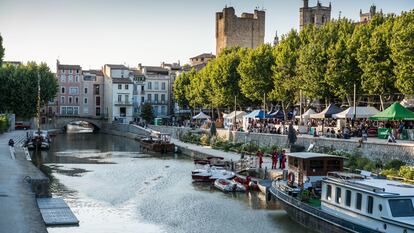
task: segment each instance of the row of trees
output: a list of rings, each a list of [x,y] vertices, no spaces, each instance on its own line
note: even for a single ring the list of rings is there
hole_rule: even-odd
[[[299,101],[299,94],[301,90],[307,98],[323,100],[328,103],[335,99],[346,100],[351,106],[354,84],[359,94],[378,95],[383,105],[383,95],[398,93],[406,95],[414,95],[414,11],[410,11],[399,16],[378,14],[373,20],[365,24],[357,24],[347,19],[334,20],[318,28],[311,25],[298,32],[294,30],[283,36],[279,44],[273,47],[267,44],[261,46],[256,49],[231,48],[223,50],[216,59],[212,60],[200,71],[191,70],[178,76],[174,85],[174,96],[180,106],[201,107],[215,107],[220,108],[233,106],[233,101],[236,95],[241,106],[260,104],[266,95],[268,100],[280,103],[282,107],[286,110]]]
[[[35,116],[37,111],[37,84],[38,76],[40,77],[41,97],[41,106],[54,99],[58,89],[57,81],[53,74],[45,63],[39,65],[34,62],[30,62],[25,65],[21,65],[17,66],[9,64],[2,64],[4,53],[4,49],[2,45],[2,39],[0,35],[0,113],[14,113],[17,117],[28,118]]]

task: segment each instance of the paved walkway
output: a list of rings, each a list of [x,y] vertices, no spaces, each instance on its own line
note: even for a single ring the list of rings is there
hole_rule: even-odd
[[[171,138],[171,142],[178,146],[186,148],[194,151],[199,152],[213,156],[219,157],[223,157],[224,159],[229,161],[231,160],[236,161],[240,160],[241,156],[240,154],[233,152],[227,152],[220,150],[214,149],[210,147],[208,147],[192,144],[182,142],[177,139]],[[263,168],[268,167],[266,168],[270,169],[272,164],[271,159],[270,157],[264,157],[263,162]]]
[[[414,141],[402,140],[395,140],[398,142],[394,143],[391,143],[386,140],[388,139],[380,139],[376,137],[368,137],[367,141],[364,141],[364,143],[370,143],[381,144],[388,145],[386,144],[395,145],[414,146]],[[352,137],[349,139],[343,139],[333,138],[322,136],[318,137],[314,137],[311,135],[305,134],[304,134],[297,136],[300,137],[312,139],[326,139],[340,141],[338,142],[342,141],[346,142],[349,141],[358,143],[361,138],[362,137]]]
[[[33,166],[21,153],[20,143],[25,139],[25,131],[15,131],[10,133],[0,134],[0,214],[0,232],[9,233],[48,233],[42,219],[36,203],[35,196],[31,191],[28,183],[23,180],[25,176],[33,174]],[[14,139],[17,153],[15,160],[11,157],[8,145],[8,141],[10,138]]]

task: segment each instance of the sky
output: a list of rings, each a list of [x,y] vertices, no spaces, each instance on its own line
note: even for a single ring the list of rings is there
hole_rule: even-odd
[[[303,0],[144,0],[0,0],[0,34],[3,38],[3,45],[6,49],[4,60],[45,62],[55,71],[57,58],[63,64],[79,64],[84,69],[99,69],[105,64],[124,64],[133,68],[139,63],[146,65],[159,65],[163,62],[171,63],[180,61],[182,65],[189,62],[189,58],[204,53],[215,53],[215,12],[221,11],[226,5],[234,7],[238,16],[243,12],[253,12],[255,8],[265,9],[266,13],[265,42],[272,43],[276,30],[279,35],[286,33],[290,30],[299,28],[299,9],[303,4]],[[366,12],[373,3],[385,13],[400,13],[414,8],[414,0],[331,0],[332,6],[332,17],[337,19],[339,15],[358,21],[360,9]],[[322,5],[328,5],[330,0],[321,0]],[[316,0],[310,0],[308,5],[312,6],[316,4]]]

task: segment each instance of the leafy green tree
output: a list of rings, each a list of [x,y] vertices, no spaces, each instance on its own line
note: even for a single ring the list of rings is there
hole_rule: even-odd
[[[273,89],[271,95],[272,100],[280,101],[285,114],[285,119],[286,121],[288,109],[293,106],[296,100],[299,93],[300,83],[298,83],[297,74],[297,67],[296,65],[298,57],[298,50],[301,45],[301,41],[298,34],[295,30],[291,30],[287,35],[282,37],[282,39],[278,45],[274,49],[274,53],[275,63],[272,68],[273,72]]]
[[[196,72],[194,69],[193,69],[188,72],[184,72],[179,75],[174,82],[173,87],[173,92],[175,101],[176,101],[181,108],[183,108],[187,106],[189,106],[189,102],[188,95],[187,93],[191,82],[191,79],[195,76]]]
[[[209,74],[211,89],[211,94],[209,95],[209,99],[215,107],[228,107],[233,106],[234,97],[237,96],[238,102],[241,103],[243,96],[239,90],[238,84],[240,80],[240,75],[237,71],[241,58],[243,55],[245,50],[238,47],[233,48],[224,49],[215,60],[212,61],[212,69],[210,75]]]
[[[269,94],[273,88],[271,83],[273,83],[272,76],[273,76],[272,67],[275,62],[273,55],[272,47],[268,44],[264,44],[257,48],[258,49],[248,51],[246,55],[242,58],[237,70],[239,73],[241,78],[239,82],[239,86],[244,96],[252,101],[260,102],[263,98],[265,94]]]
[[[198,72],[197,72],[195,76],[191,79],[189,88],[187,92],[186,91],[187,98],[189,101],[190,106],[194,108],[194,109],[198,107],[207,107],[211,105],[211,101],[209,98],[210,95],[212,95],[211,90],[210,79],[210,75],[212,71],[213,67],[213,63],[209,62],[205,67]]]
[[[1,35],[0,36],[0,67],[1,67],[3,60],[4,54],[3,39]]]
[[[40,101],[42,106],[49,101],[53,100],[55,98],[58,88],[57,81],[54,75],[47,66],[47,65],[43,63],[39,65],[33,62],[30,62],[26,65],[18,65],[20,66],[6,65],[0,69],[0,82],[4,85],[0,85],[0,92],[2,93],[0,96],[0,112],[14,112],[17,116],[25,118],[30,118],[36,115],[37,109],[38,84],[37,83],[38,77],[40,78],[41,96]]]
[[[357,51],[359,66],[363,72],[361,79],[362,81],[362,89],[367,93],[373,95],[379,95],[382,109],[384,109],[383,96],[387,94],[395,93],[397,90],[395,87],[394,63],[391,57],[391,50],[390,45],[392,37],[392,32],[394,17],[391,15],[385,18],[384,22],[378,26],[374,27],[371,36],[368,41],[363,41],[359,50]],[[375,24],[380,20],[376,20],[371,23]],[[381,18],[384,16],[376,16]]]
[[[149,103],[144,103],[142,106],[141,112],[141,116],[147,124],[149,124],[153,121],[154,117],[153,108],[152,110],[152,105]]]
[[[403,94],[410,95],[414,95],[414,45],[413,41],[414,35],[414,10],[407,13],[404,13],[399,17],[395,21],[393,29],[393,37],[391,42],[392,58],[395,63],[394,70],[396,77],[396,86]]]
[[[361,82],[360,78],[362,73],[358,66],[358,63],[356,59],[356,49],[352,44],[352,40],[351,40],[354,29],[354,24],[348,20],[344,19],[337,22],[339,27],[338,37],[338,41],[330,46],[327,51],[328,59],[327,69],[325,75],[325,81],[330,87],[335,96],[347,100],[349,105],[352,105],[351,98],[355,84],[358,90],[360,90]]]

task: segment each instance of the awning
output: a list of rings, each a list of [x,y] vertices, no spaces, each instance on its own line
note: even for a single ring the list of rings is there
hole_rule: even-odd
[[[193,117],[192,119],[210,119],[210,116],[207,115],[202,112],[200,112],[200,113]]]
[[[247,116],[247,113],[243,111],[234,111],[228,114],[223,114],[223,118],[228,119],[234,119],[236,115],[236,119],[242,119],[246,114]]]
[[[270,115],[266,114],[263,110],[254,110],[254,111],[244,116],[243,118],[260,118],[258,119],[270,118]]]
[[[383,111],[369,118],[371,120],[414,120],[414,113],[407,109],[403,107],[400,103],[396,102]]]
[[[369,107],[356,107],[356,118],[368,118],[372,116],[373,116],[379,112],[375,107],[367,106]],[[347,109],[339,113],[335,114],[332,115],[333,118],[348,119],[352,119],[354,116],[354,107],[350,107]]]
[[[309,109],[304,113],[302,115],[302,119],[309,119],[312,114],[316,114],[316,112],[312,109],[311,108]],[[300,114],[299,116],[295,116],[296,119],[300,119],[301,118]]]
[[[321,112],[316,114],[311,114],[310,118],[315,119],[319,119],[332,118],[332,115],[337,113],[342,112],[342,109],[333,104],[331,104]]]

